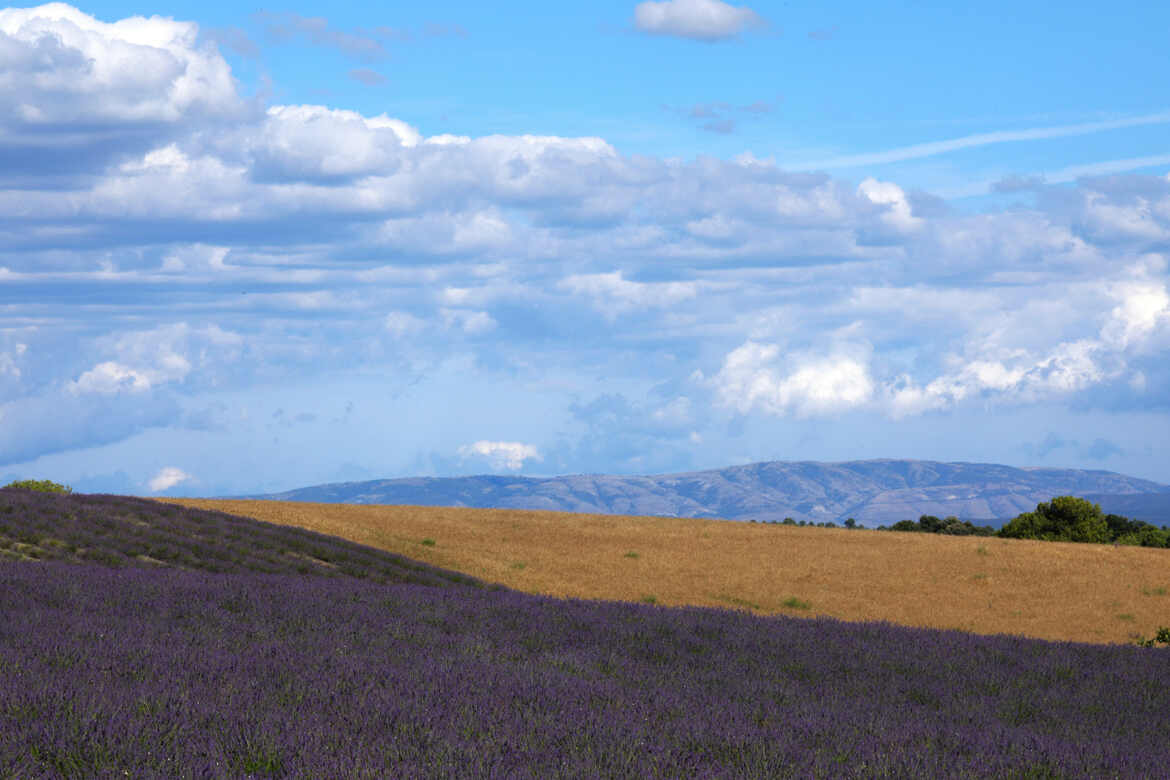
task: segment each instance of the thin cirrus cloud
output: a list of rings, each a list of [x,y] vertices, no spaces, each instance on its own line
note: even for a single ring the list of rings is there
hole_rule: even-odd
[[[1154,114],[1104,121],[1012,131],[1003,131],[975,134],[953,139],[912,145],[880,152],[841,156],[800,163],[799,167],[805,169],[827,169],[849,168],[898,162],[935,156],[959,150],[1011,142],[1044,140],[1090,134],[1112,130],[1150,125],[1170,123],[1170,112],[1160,112]],[[1160,161],[1163,157],[1152,158]]]
[[[635,7],[635,25],[639,30],[651,34],[711,42],[735,38],[748,29],[765,26],[765,20],[747,6],[734,6],[719,0],[648,0]]]
[[[368,86],[377,86],[385,84],[388,80],[385,76],[378,72],[369,68],[359,68],[350,70],[348,74],[351,79]]]
[[[262,26],[269,37],[279,43],[302,37],[312,44],[333,48],[345,54],[365,60],[380,60],[388,56],[388,51],[377,35],[362,31],[349,32],[332,28],[325,17],[308,17],[292,12],[276,13],[262,10],[253,14],[253,19]]]

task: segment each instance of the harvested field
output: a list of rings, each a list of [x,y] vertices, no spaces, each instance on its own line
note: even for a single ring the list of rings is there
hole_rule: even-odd
[[[1128,643],[1170,623],[1170,550],[1159,549],[741,523],[713,520],[597,515],[533,511],[199,499],[165,499],[181,505],[215,510],[333,535],[534,594],[677,605],[721,606],[760,614],[825,615],[847,620],[880,620],[904,625],[1097,643]]]

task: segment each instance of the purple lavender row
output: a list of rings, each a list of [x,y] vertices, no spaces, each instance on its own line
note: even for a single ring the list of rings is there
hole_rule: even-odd
[[[1166,777],[1170,764],[1170,651],[1132,647],[1060,643],[818,619],[764,618],[729,611],[539,598],[504,590],[379,584],[355,579],[104,567],[88,563],[0,563],[0,777],[162,777]]]
[[[385,583],[456,584],[484,587],[483,583],[467,575],[441,569],[383,551],[298,528],[275,525],[220,512],[194,509],[127,496],[66,494],[7,488],[0,490],[0,558],[87,561],[111,566],[174,567],[222,573],[292,573],[328,577],[345,576]]]

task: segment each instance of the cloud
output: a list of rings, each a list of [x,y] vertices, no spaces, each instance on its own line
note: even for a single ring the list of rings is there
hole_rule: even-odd
[[[999,131],[969,135],[953,139],[919,144],[873,153],[840,156],[800,164],[800,168],[815,169],[828,169],[862,167],[930,157],[965,149],[1003,143],[1040,140],[1077,136],[1133,127],[1170,123],[1170,112],[1161,112],[1153,114],[1103,121],[1011,131]],[[1165,161],[1170,158],[1163,156],[1150,158],[1149,165],[1164,164],[1153,160]],[[1046,176],[1049,181],[1057,181],[1051,176]]]
[[[696,297],[700,286],[693,282],[634,282],[623,278],[621,270],[606,273],[569,276],[557,283],[559,287],[577,295],[587,296],[595,307],[611,318],[623,313],[639,309],[669,307]]]
[[[1078,442],[1064,439],[1053,432],[1049,432],[1041,442],[1036,445],[1028,445],[1026,449],[1029,453],[1033,452],[1042,459],[1054,451],[1076,446]]]
[[[923,220],[914,216],[909,202],[904,192],[898,185],[888,182],[881,182],[873,178],[865,178],[858,187],[858,194],[872,202],[888,208],[880,217],[881,221],[898,233],[911,231],[921,226]]]
[[[567,408],[576,424],[584,426],[585,431],[573,443],[563,442],[545,458],[560,472],[577,472],[662,473],[685,470],[693,465],[694,445],[701,442],[702,437],[695,429],[706,425],[706,402],[699,403],[687,395],[677,394],[678,389],[657,387],[639,401],[619,392],[602,393],[587,401],[572,401]]]
[[[158,17],[130,17],[114,23],[104,23],[70,6],[56,3],[30,8],[0,9],[0,172],[0,178],[29,174],[95,172],[115,158],[149,148],[163,138],[201,123],[240,120],[249,109],[239,95],[229,67],[212,46],[199,46],[197,24]]]
[[[1096,438],[1085,451],[1086,456],[1095,460],[1106,460],[1116,455],[1124,455],[1125,451],[1115,443],[1109,440],[1102,438]]]
[[[699,120],[699,128],[705,131],[721,134],[729,134],[735,131],[739,121],[734,116],[746,116],[749,120],[756,119],[772,111],[776,103],[758,100],[750,104],[737,106],[723,101],[714,101],[695,104],[687,108],[677,108],[663,105],[664,109],[691,120]]]
[[[148,486],[152,492],[160,492],[165,491],[181,483],[192,479],[191,475],[176,467],[164,467],[149,481]]]
[[[47,390],[35,396],[28,396],[0,403],[0,465],[25,463],[47,455],[94,447],[122,440],[147,429],[168,426],[181,417],[181,410],[173,398],[147,393],[128,395],[84,394],[78,395],[57,390]]]
[[[1043,188],[1047,183],[1043,176],[1025,176],[1011,175],[998,180],[991,185],[991,192],[1007,194],[1022,192],[1035,191]]]
[[[1170,297],[1164,284],[1148,282],[1123,282],[1114,287],[1111,294],[1120,302],[1111,312],[1101,333],[1102,341],[1123,350],[1145,339],[1162,327],[1170,324]]]
[[[1073,393],[1118,375],[1100,362],[1100,344],[1091,340],[1060,343],[1046,354],[1038,358],[1025,354],[1014,360],[972,360],[957,371],[941,376],[920,387],[909,381],[889,385],[889,412],[895,419],[928,411],[948,408],[969,399],[996,396],[1019,402],[1037,402]]]
[[[1170,154],[1161,154],[1134,158],[1128,158],[1069,166],[1046,173],[1043,179],[1052,183],[1062,183],[1069,182],[1085,177],[1106,175],[1130,171],[1144,168],[1170,166]]]
[[[759,15],[745,6],[735,6],[716,0],[667,0],[658,3],[651,0],[637,4],[635,11],[635,24],[638,29],[651,34],[678,37],[709,42],[734,38],[747,29],[767,24]]]
[[[406,312],[395,311],[386,315],[384,322],[386,331],[396,338],[400,338],[421,331],[425,326],[424,320]]]
[[[1125,376],[1129,357],[1153,334],[1170,322],[1170,298],[1163,283],[1131,282],[1115,286],[1110,295],[1121,302],[1111,310],[1096,337],[1060,342],[1039,357],[1025,350],[1014,350],[1010,357],[997,359],[989,356],[968,361],[957,370],[937,378],[922,387],[905,380],[887,386],[890,413],[896,417],[950,407],[969,398],[995,396],[1018,402],[1036,402],[1074,393]],[[1144,388],[1144,374],[1138,384]]]
[[[260,53],[259,46],[250,38],[245,30],[236,26],[203,28],[202,33],[203,38],[248,59],[256,59]]]
[[[111,361],[106,361],[83,373],[76,382],[70,384],[69,389],[76,394],[92,393],[105,394],[115,394],[121,392],[143,392],[151,389],[151,376]],[[180,357],[177,366],[184,375],[190,366]]]
[[[487,458],[494,469],[504,468],[514,471],[522,469],[526,460],[543,460],[535,446],[518,442],[510,442],[481,440],[469,445],[463,445],[458,448],[458,453],[462,458],[477,457]]]
[[[202,328],[192,328],[186,323],[177,323],[152,330],[128,332],[103,340],[103,350],[114,355],[116,359],[103,361],[84,372],[76,380],[66,384],[67,391],[74,395],[96,394],[107,395],[142,393],[165,385],[183,382],[196,367],[206,367],[211,360],[233,361],[238,357],[243,341],[241,336],[212,325]],[[204,382],[212,378],[204,375]]]
[[[748,341],[728,354],[720,370],[712,379],[719,401],[745,415],[757,408],[766,413],[781,416],[792,413],[801,416],[836,414],[867,403],[873,394],[874,386],[865,364],[856,358],[845,354],[837,354],[822,358],[805,358],[785,373],[778,368],[779,346]]]
[[[302,37],[315,45],[332,48],[362,60],[383,60],[388,54],[382,42],[375,36],[361,31],[347,32],[331,28],[327,19],[323,17],[306,17],[294,12],[275,13],[266,11],[258,11],[252,17],[262,25],[269,36],[276,41],[283,42]]]
[[[6,458],[31,457],[117,441],[153,427],[192,426],[214,392],[245,392],[251,381],[293,386],[351,368],[429,378],[433,365],[458,358],[481,387],[506,380],[550,387],[562,410],[607,380],[628,400],[572,418],[579,437],[544,453],[551,462],[635,468],[682,465],[691,456],[690,433],[715,441],[703,422],[720,409],[763,418],[821,418],[851,411],[898,421],[922,414],[974,414],[985,405],[1068,405],[1147,412],[1170,404],[1167,248],[1170,237],[1170,183],[1164,175],[1109,175],[1058,185],[1052,179],[1008,181],[1001,190],[1035,191],[1034,205],[962,214],[887,177],[845,178],[793,170],[752,156],[682,160],[624,154],[601,137],[425,135],[404,119],[312,105],[267,105],[241,100],[225,61],[187,25],[157,18],[105,25],[75,10],[30,10],[0,42],[0,59],[28,77],[0,77],[0,127],[0,145],[9,155],[0,175],[21,188],[0,187],[1,282],[8,294],[0,331],[0,450]],[[687,122],[748,121],[753,107],[713,101],[671,110]],[[52,132],[15,111],[22,104],[42,107]],[[72,84],[98,71],[109,78],[75,93]],[[83,160],[61,164],[58,150],[86,150]],[[651,398],[646,387],[674,382],[672,395]],[[26,148],[52,149],[20,170]],[[697,368],[717,375],[696,385],[684,381]]]
[[[368,86],[378,86],[386,83],[387,79],[384,75],[368,68],[358,68],[349,71],[348,75],[351,79]]]
[[[1109,294],[1120,303],[1109,312],[1096,337],[1063,341],[1038,354],[1026,349],[997,346],[991,340],[980,350],[986,354],[966,358],[950,357],[956,367],[920,385],[905,374],[873,380],[865,363],[848,353],[819,358],[804,358],[786,372],[779,367],[779,346],[749,341],[727,354],[719,373],[710,380],[721,403],[744,414],[754,410],[777,416],[827,414],[862,405],[872,400],[894,419],[951,408],[974,399],[998,399],[1012,403],[1037,403],[1068,396],[1127,376],[1128,363],[1156,334],[1170,342],[1170,298],[1163,284],[1137,281],[1117,284]],[[1132,375],[1128,383],[1141,392],[1145,387],[1145,374]]]
[[[334,182],[375,174],[393,174],[402,162],[402,149],[418,145],[422,139],[415,129],[403,122],[386,116],[366,117],[355,112],[308,105],[270,107],[260,133],[251,140],[250,149],[255,175],[264,181],[279,182],[283,181]]]
[[[703,130],[719,134],[729,134],[735,131],[736,121],[729,119],[722,119],[720,120],[715,120],[705,123],[701,126]]]
[[[458,309],[452,309],[442,308],[440,312],[446,328],[461,331],[468,335],[481,335],[493,330],[499,325],[487,312]]]
[[[6,375],[10,377],[18,379],[22,374],[20,366],[20,362],[27,352],[27,345],[23,343],[16,343],[10,351],[0,352],[0,376]]]

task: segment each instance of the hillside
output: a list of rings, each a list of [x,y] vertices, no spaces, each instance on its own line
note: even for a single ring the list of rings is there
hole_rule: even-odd
[[[572,512],[682,517],[715,517],[732,520],[778,521],[786,517],[813,522],[842,522],[851,516],[864,525],[875,526],[931,514],[984,522],[1009,519],[1057,495],[1095,495],[1105,512],[1119,512],[1115,507],[1142,494],[1148,497],[1133,516],[1158,525],[1170,523],[1170,486],[1105,471],[1012,467],[1004,465],[885,459],[836,463],[774,461],[704,471],[648,476],[579,475],[538,478],[490,475],[446,478],[407,478],[328,484],[245,498],[302,502],[534,509]]]
[[[1167,613],[1166,550],[660,518],[502,510],[194,500],[179,506],[120,496],[50,495],[4,488],[0,499],[0,671],[0,777],[731,777],[1154,777],[1163,775],[1170,669],[1162,649],[966,634],[1004,626],[1058,627],[1104,643],[1118,630],[1142,631]],[[713,600],[724,609],[680,608],[589,598],[556,599],[498,587],[412,559],[512,575],[531,591],[552,578],[562,596],[615,586],[657,605]],[[905,627],[916,613],[965,632]],[[862,615],[859,621],[834,621],[833,612]],[[272,524],[208,509],[272,518]]]
[[[117,568],[174,569],[222,574],[278,574],[357,579],[383,584],[460,585],[483,587],[482,583],[457,572],[444,571],[404,557],[298,527],[276,525],[220,512],[170,505],[146,499],[125,496],[50,493],[0,487],[0,561],[62,562],[100,565]]]
[[[642,604],[544,599],[506,590],[383,584],[349,578],[232,574],[52,562],[0,562],[0,777],[32,780],[68,778],[558,778],[779,777],[1148,778],[1165,776],[1166,713],[1170,707],[1170,669],[1160,649],[1059,643],[817,619],[765,618],[724,610],[662,609]]]
[[[730,608],[764,614],[829,616],[850,621],[884,621],[916,627],[953,628],[984,634],[1007,633],[1054,640],[1119,643],[1154,634],[1170,615],[1170,550],[1150,548],[724,522],[712,519],[647,517],[514,510],[201,499],[169,499],[186,506],[217,510],[343,538],[534,595]]]

